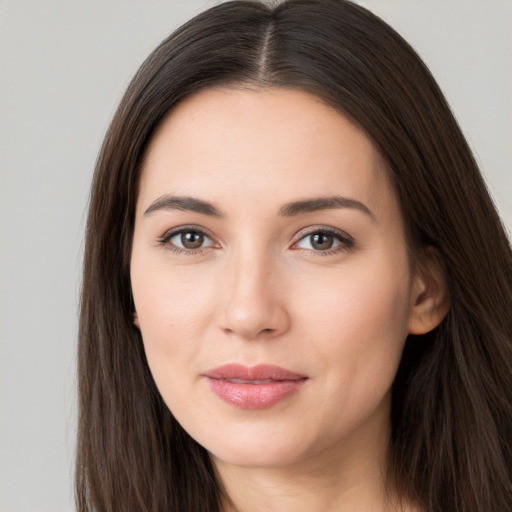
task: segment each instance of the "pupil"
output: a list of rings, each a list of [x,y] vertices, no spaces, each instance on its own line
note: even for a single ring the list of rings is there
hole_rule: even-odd
[[[318,233],[311,236],[311,243],[314,248],[320,250],[325,250],[331,248],[333,244],[333,235]]]
[[[193,231],[182,233],[181,237],[181,241],[184,247],[190,249],[196,249],[202,246],[204,239],[204,235],[201,233]]]

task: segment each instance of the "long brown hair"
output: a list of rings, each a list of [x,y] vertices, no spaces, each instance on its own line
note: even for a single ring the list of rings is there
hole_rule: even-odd
[[[512,257],[509,241],[468,146],[440,90],[423,62],[396,32],[368,11],[345,0],[288,0],[273,6],[247,1],[225,2],[195,17],[162,42],[141,67],[124,96],[107,133],[95,170],[87,228],[79,340],[79,424],[76,475],[78,511],[214,512],[220,510],[221,490],[206,451],[181,428],[161,399],[149,371],[139,331],[133,326],[129,269],[138,181],[146,147],[160,121],[180,100],[203,88],[222,85],[295,88],[312,93],[357,122],[376,144],[387,163],[407,227],[412,254],[433,246],[442,259],[451,296],[451,310],[438,328],[424,336],[409,336],[393,389],[392,440],[389,468],[402,494],[419,503],[427,512],[504,512],[512,505]]]

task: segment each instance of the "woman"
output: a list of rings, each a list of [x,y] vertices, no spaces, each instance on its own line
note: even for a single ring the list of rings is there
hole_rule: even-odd
[[[87,231],[79,348],[80,420],[77,465],[78,510],[227,511],[285,510],[438,511],[504,511],[512,504],[511,251],[507,237],[468,147],[437,85],[417,55],[390,27],[361,7],[339,0],[288,0],[273,7],[251,2],[228,2],[210,9],[181,27],[155,50],[133,79],[110,126],[96,167]]]

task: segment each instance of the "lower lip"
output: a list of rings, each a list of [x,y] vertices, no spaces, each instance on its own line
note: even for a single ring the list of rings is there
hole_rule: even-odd
[[[207,377],[208,382],[212,391],[222,400],[227,403],[238,408],[245,409],[264,409],[269,408],[288,397],[297,392],[304,383],[306,379],[292,380],[283,380],[262,384],[246,384],[234,383],[228,380],[219,379],[215,379]]]

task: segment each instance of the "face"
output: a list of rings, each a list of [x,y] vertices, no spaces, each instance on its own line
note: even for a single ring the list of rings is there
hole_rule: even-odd
[[[402,219],[382,161],[371,141],[355,124],[306,93],[281,89],[247,90],[204,90],[181,103],[161,124],[150,145],[142,173],[136,215],[131,266],[133,297],[149,366],[164,401],[185,430],[221,462],[250,466],[281,466],[329,453],[348,452],[358,445],[368,450],[388,439],[390,390],[408,331],[415,300]]]

